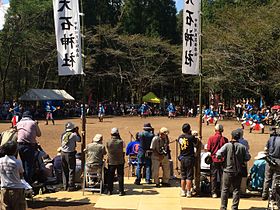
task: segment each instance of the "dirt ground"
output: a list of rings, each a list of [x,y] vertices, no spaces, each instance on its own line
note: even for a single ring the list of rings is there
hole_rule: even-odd
[[[87,118],[86,131],[86,142],[90,143],[95,134],[99,133],[104,136],[104,142],[108,141],[110,137],[110,131],[112,127],[118,127],[122,138],[124,139],[126,143],[129,143],[131,139],[129,132],[135,135],[135,133],[142,130],[144,123],[150,122],[155,129],[155,133],[163,126],[168,128],[170,132],[169,136],[171,141],[175,140],[181,133],[181,128],[183,124],[187,122],[191,124],[193,130],[198,130],[198,118],[192,118],[180,117],[173,119],[169,119],[166,117],[150,117],[143,119],[139,117],[108,117],[102,122],[98,122],[98,118]],[[39,121],[39,126],[42,132],[42,136],[37,141],[42,145],[43,149],[52,157],[56,156],[56,151],[60,144],[60,135],[64,130],[64,126],[69,120],[81,128],[81,120],[77,117],[76,119],[58,120],[55,121],[55,125],[50,124],[46,126],[44,121]],[[249,162],[249,168],[253,164],[254,158],[258,152],[263,150],[269,137],[269,128],[265,127],[265,133],[261,135],[260,131],[253,131],[253,133],[249,133],[249,127],[246,127],[244,131],[244,137],[248,140],[250,147],[250,151],[252,158]],[[224,120],[218,122],[224,126],[224,136],[230,138],[231,131],[240,127],[240,124],[234,120]],[[214,124],[209,125],[203,124],[202,137],[202,142],[205,143],[210,135],[214,134]],[[174,169],[176,166],[176,161],[175,143],[171,144],[172,157],[174,164]],[[35,209],[62,209],[66,208],[69,209],[75,209],[78,207],[56,207],[54,208],[43,206]],[[10,123],[0,123],[0,133],[10,127]],[[80,151],[80,143],[78,146],[78,151]],[[86,205],[85,207],[90,207]]]
[[[163,126],[168,128],[170,132],[169,137],[171,141],[175,140],[181,133],[181,128],[183,124],[187,122],[191,124],[192,130],[198,130],[198,118],[193,118],[179,117],[171,120],[166,117],[150,117],[143,119],[139,117],[111,117],[109,118],[105,118],[103,122],[98,122],[98,118],[87,118],[86,131],[86,142],[90,143],[95,134],[99,133],[104,136],[104,142],[109,141],[111,128],[118,127],[122,138],[123,138],[127,144],[131,140],[130,131],[133,135],[137,132],[142,130],[144,123],[150,122],[156,133]],[[50,124],[46,126],[44,121],[39,121],[39,126],[42,132],[42,136],[38,138],[38,142],[42,145],[43,149],[52,157],[56,156],[56,151],[60,144],[60,138],[61,134],[64,130],[64,126],[69,120],[81,128],[81,120],[77,117],[76,119],[56,120],[54,125]],[[253,162],[253,157],[255,157],[259,151],[263,150],[266,143],[269,137],[269,128],[265,127],[265,133],[261,135],[260,131],[253,131],[253,133],[249,133],[249,127],[245,127],[244,136],[248,141],[250,146],[250,152],[252,156],[252,160],[249,162],[250,166]],[[230,134],[232,130],[241,127],[237,121],[233,120],[224,120],[218,122],[224,126],[224,136],[230,139]],[[202,142],[206,143],[210,135],[214,134],[214,124],[207,125],[203,123],[202,134]],[[0,133],[10,127],[10,123],[0,123]],[[171,147],[173,159],[175,160],[175,143],[171,143]],[[80,144],[78,144],[78,151],[80,151]]]

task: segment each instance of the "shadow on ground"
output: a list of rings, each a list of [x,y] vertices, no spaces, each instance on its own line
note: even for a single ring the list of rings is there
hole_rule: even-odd
[[[45,200],[47,201],[41,200],[43,201],[33,200],[28,200],[27,203],[28,208],[33,209],[39,209],[52,206],[55,207],[63,207],[86,206],[94,206],[94,204],[90,204],[90,200],[87,198],[82,199],[78,200],[71,200],[71,198],[56,199],[54,198],[46,197]],[[72,201],[69,201],[70,200]]]
[[[242,210],[266,210],[267,208],[253,207],[252,207],[248,209],[239,209]],[[202,209],[198,208],[200,209],[196,208],[182,208],[182,210],[215,210],[213,209],[203,209],[205,208]]]

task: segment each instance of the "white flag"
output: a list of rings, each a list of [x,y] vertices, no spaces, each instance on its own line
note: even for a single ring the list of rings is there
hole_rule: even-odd
[[[58,70],[60,76],[66,75],[70,75],[83,74],[82,63],[81,46],[80,29],[79,6],[79,0],[53,0],[54,14],[56,41],[57,45],[58,57]]]
[[[199,63],[200,57],[200,16],[201,0],[185,0],[184,8],[183,13],[183,42],[182,65],[182,72],[183,74],[187,74],[198,75],[200,72],[200,67],[199,69],[200,61]]]

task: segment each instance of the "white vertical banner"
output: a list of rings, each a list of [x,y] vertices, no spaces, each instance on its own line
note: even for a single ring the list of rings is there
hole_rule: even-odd
[[[200,16],[201,4],[201,0],[184,0],[183,21],[183,42],[182,65],[182,73],[185,74],[197,75],[200,73],[200,69],[199,64],[200,66],[200,32]]]
[[[82,64],[81,43],[80,29],[79,6],[79,0],[53,0],[53,1],[55,28],[56,39],[58,55],[58,68],[59,76],[68,75],[72,75],[83,74]]]

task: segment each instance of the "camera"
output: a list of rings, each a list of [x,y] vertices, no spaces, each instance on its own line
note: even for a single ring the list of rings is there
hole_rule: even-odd
[[[280,136],[280,131],[279,126],[270,126],[269,130],[273,132],[269,135],[272,136]]]
[[[163,145],[161,148],[160,146],[159,153],[162,155],[167,155],[168,153],[165,147]]]

